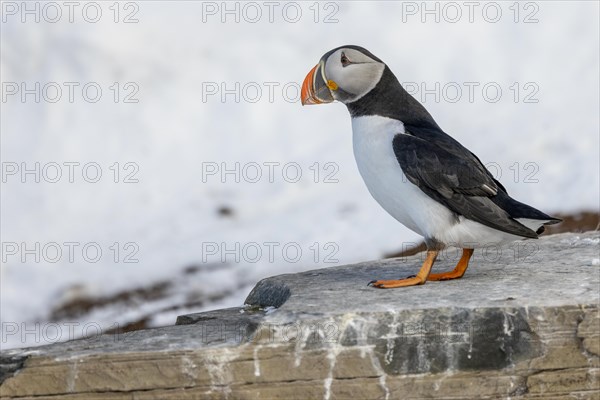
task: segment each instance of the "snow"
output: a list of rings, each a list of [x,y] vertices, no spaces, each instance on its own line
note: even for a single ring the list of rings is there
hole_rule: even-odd
[[[71,298],[102,297],[164,281],[175,282],[164,300],[98,310],[69,323],[78,323],[75,336],[83,336],[85,323],[108,329],[154,312],[153,325],[172,324],[178,314],[241,304],[254,283],[263,277],[377,258],[421,239],[387,215],[370,197],[358,173],[352,153],[350,120],[342,104],[300,107],[297,86],[325,51],[343,44],[360,44],[384,60],[407,87],[419,88],[417,95],[442,127],[487,163],[514,197],[549,213],[598,209],[599,179],[599,32],[597,2],[537,2],[536,23],[521,22],[534,9],[520,9],[520,23],[515,23],[511,2],[499,2],[503,17],[496,23],[486,22],[478,8],[471,23],[463,6],[461,20],[451,23],[452,14],[443,15],[439,22],[402,12],[407,2],[340,2],[320,3],[319,23],[313,22],[314,3],[293,3],[303,11],[301,20],[292,24],[275,11],[272,24],[262,2],[262,18],[253,24],[249,8],[237,24],[230,15],[224,23],[206,7],[221,7],[221,2],[137,2],[139,23],[114,23],[110,3],[102,3],[104,17],[97,23],[87,23],[77,11],[74,22],[21,22],[20,16],[3,15],[1,46],[1,81],[28,84],[56,82],[64,94],[56,103],[12,96],[2,100],[1,136],[2,178],[1,205],[2,265],[0,270],[2,349],[51,343],[49,320],[52,310]],[[33,175],[6,175],[11,167],[33,168],[38,161],[49,177],[36,183]],[[80,88],[90,81],[102,87],[103,96],[96,104],[84,100]],[[233,175],[206,175],[213,166],[232,168],[240,163],[239,183]],[[92,162],[87,179],[98,165],[103,174],[96,184],[84,180],[80,170]],[[180,305],[195,296],[205,300],[201,306],[157,312]],[[80,251],[85,246],[102,249],[102,256],[94,263]],[[217,266],[187,277],[183,271],[192,264]],[[68,101],[66,82],[78,82],[73,103]],[[222,89],[234,90],[238,81],[241,93],[239,103],[231,92],[221,101]],[[124,85],[129,81],[138,87],[135,104],[121,101],[137,87]],[[41,261],[22,251],[40,244]],[[437,86],[447,94],[438,100],[426,92]],[[51,184],[54,163],[58,164],[63,178]],[[73,183],[68,181],[68,162],[77,162]],[[225,205],[233,210],[232,216],[219,216],[217,210]],[[261,178],[254,184],[251,167],[260,166]],[[118,82],[120,102],[113,102],[113,83]],[[240,260],[226,252],[238,243]],[[335,8],[336,23],[322,23]],[[66,243],[76,242],[72,261]],[[500,87],[503,93],[495,102],[493,88]],[[57,248],[62,252],[56,262],[49,262]],[[297,261],[291,251],[300,248],[302,255]],[[303,176],[293,183],[297,165]],[[139,262],[124,263],[127,254]],[[268,164],[275,168],[271,183]],[[463,94],[453,101],[458,86]],[[132,10],[121,9],[121,19]]]

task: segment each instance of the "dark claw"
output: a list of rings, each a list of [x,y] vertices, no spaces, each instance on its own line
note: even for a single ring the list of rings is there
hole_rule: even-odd
[[[374,280],[373,280],[371,281],[366,285],[369,287],[373,287],[373,284],[378,281]]]

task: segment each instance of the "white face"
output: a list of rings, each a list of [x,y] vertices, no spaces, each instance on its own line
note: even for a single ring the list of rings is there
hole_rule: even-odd
[[[333,82],[347,94],[343,95],[337,90],[331,90],[333,97],[337,100],[343,103],[349,103],[358,100],[374,88],[380,80],[386,65],[375,60],[357,50],[350,48],[340,48],[329,56],[326,61],[324,70],[326,79]]]

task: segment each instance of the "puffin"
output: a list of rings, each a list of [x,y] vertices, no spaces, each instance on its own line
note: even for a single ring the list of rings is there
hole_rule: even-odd
[[[373,280],[367,284],[372,287],[384,289],[421,285],[427,282],[459,279],[464,275],[475,249],[492,245],[497,246],[525,238],[536,239],[546,225],[562,221],[510,197],[502,184],[492,176],[477,156],[442,130],[427,110],[405,90],[387,65],[367,49],[354,45],[346,45],[328,51],[308,73],[301,87],[301,105],[323,104],[337,101],[346,105],[351,117],[354,154],[358,169],[372,197],[395,219],[424,238],[427,250],[423,264],[416,275],[394,280]],[[439,252],[449,246],[462,249],[462,254],[454,270],[438,273],[431,272]]]

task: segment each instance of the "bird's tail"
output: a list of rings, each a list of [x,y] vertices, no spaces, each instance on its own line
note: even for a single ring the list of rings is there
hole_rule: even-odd
[[[528,205],[520,202],[510,197],[509,195],[502,191],[498,191],[497,195],[492,197],[491,200],[504,210],[514,219],[520,223],[538,234],[538,235],[544,232],[544,226],[562,222],[562,220],[548,215],[543,212]]]

